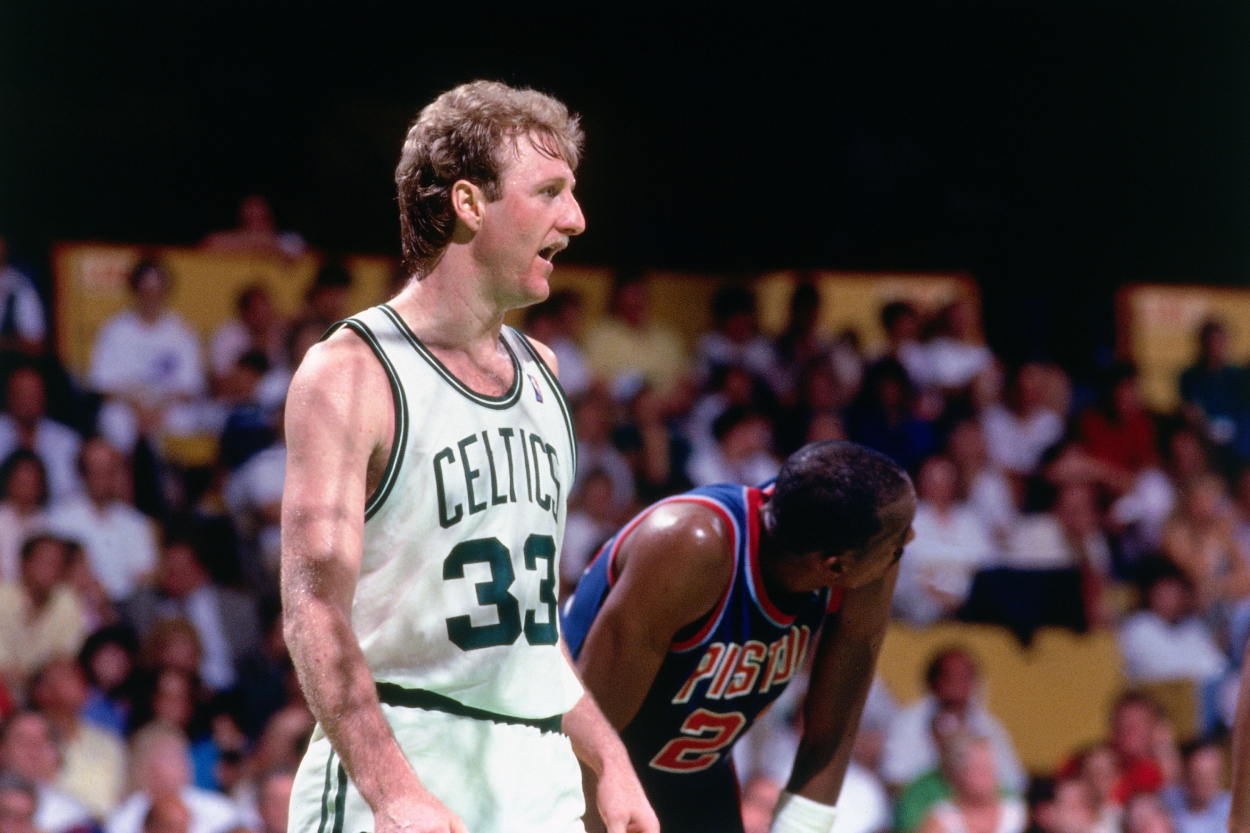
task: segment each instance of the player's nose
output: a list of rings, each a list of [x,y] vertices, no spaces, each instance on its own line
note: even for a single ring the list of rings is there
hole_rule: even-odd
[[[576,199],[570,194],[567,201],[565,211],[561,219],[560,231],[569,236],[581,234],[585,229],[585,219],[579,204]]]

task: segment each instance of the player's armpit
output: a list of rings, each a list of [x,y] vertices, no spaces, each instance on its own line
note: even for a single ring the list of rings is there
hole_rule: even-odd
[[[699,504],[675,502],[657,506],[627,535],[616,555],[617,578],[581,648],[578,664],[582,679],[613,726],[621,729],[636,715],[676,633],[708,612],[720,601],[732,577],[733,561],[723,523],[715,513]]]

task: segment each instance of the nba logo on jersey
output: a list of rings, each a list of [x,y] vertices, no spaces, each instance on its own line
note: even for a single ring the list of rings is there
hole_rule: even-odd
[[[533,387],[537,401],[541,403],[543,402],[543,396],[538,382],[532,374],[527,374]]]

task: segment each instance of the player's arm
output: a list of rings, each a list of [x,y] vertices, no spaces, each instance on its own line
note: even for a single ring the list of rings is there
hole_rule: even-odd
[[[803,732],[786,792],[826,807],[836,805],[851,756],[861,715],[874,674],[876,663],[889,621],[891,599],[898,572],[897,564],[880,578],[859,588],[845,589],[841,605],[825,622],[813,662],[809,687],[803,706]]]
[[[616,555],[617,578],[584,640],[577,666],[585,684],[612,725],[621,730],[633,719],[642,704],[677,632],[713,608],[725,591],[732,577],[733,559],[722,520],[711,510],[697,503],[677,502],[657,506],[626,536]]]
[[[393,431],[389,388],[382,369],[363,343],[349,332],[341,332],[308,352],[290,386],[286,416],[288,459],[282,510],[282,593],[285,637],[307,702],[358,789],[374,811],[377,833],[400,831],[463,831],[461,822],[424,789],[384,721],[373,680],[350,624],[350,611],[361,562],[368,468]]]
[[[1241,676],[1232,731],[1231,762],[1232,766],[1231,805],[1228,821],[1229,833],[1250,833],[1250,645],[1241,667]]]

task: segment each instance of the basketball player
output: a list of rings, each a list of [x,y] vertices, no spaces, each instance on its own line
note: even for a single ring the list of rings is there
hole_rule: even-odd
[[[852,443],[828,441],[806,445],[787,459],[774,483],[763,490],[732,485],[707,486],[658,502],[629,523],[599,551],[564,610],[564,631],[585,682],[624,741],[664,831],[742,831],[736,782],[729,755],[732,744],[784,689],[814,645],[810,684],[803,711],[803,734],[789,783],[775,809],[772,832],[828,831],[888,620],[899,557],[910,538],[916,498],[909,477],[887,457]]]
[[[614,831],[658,829],[619,739],[580,685],[558,635],[555,591],[567,493],[575,468],[572,422],[550,351],[502,325],[504,312],[545,298],[554,255],[585,227],[573,190],[582,132],[562,104],[544,95],[483,81],[451,89],[423,110],[408,133],[397,174],[405,262],[414,276],[393,300],[344,321],[310,350],[291,383],[286,413],[288,462],[282,517],[282,582],[286,636],[305,695],[319,723],[293,786],[291,833],[582,832],[584,807],[577,756],[605,779],[596,801]]]

